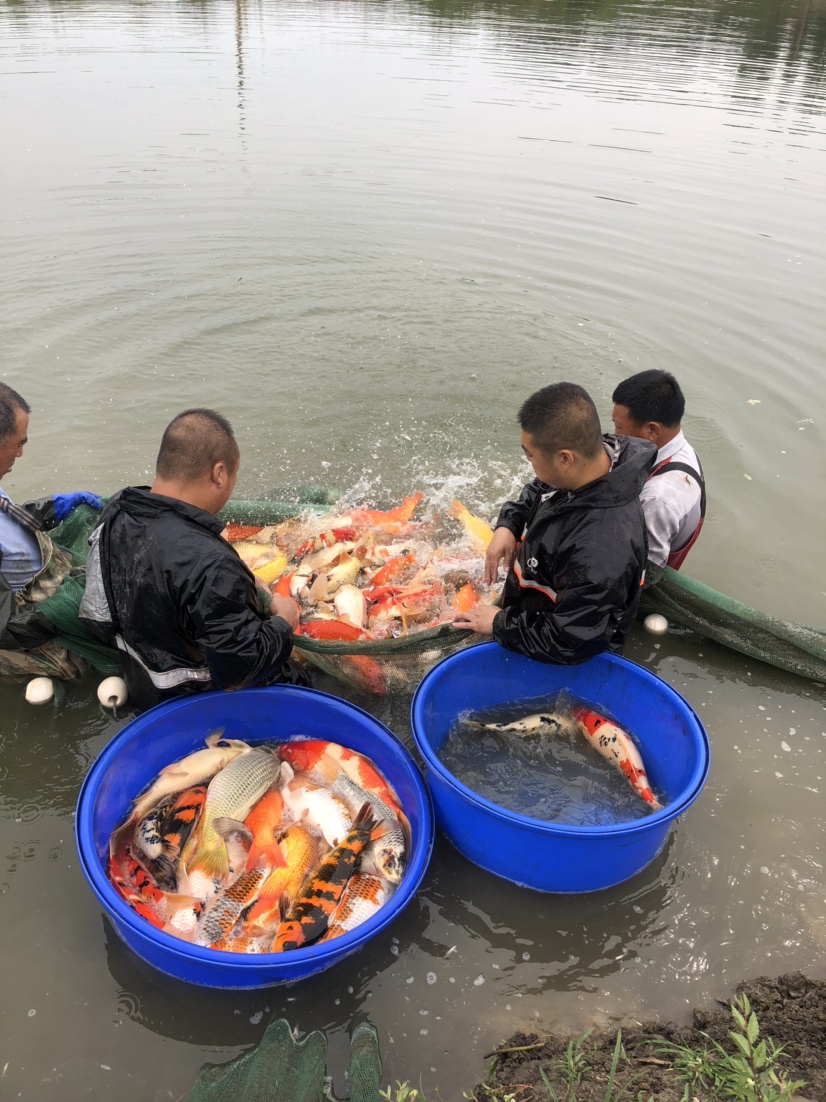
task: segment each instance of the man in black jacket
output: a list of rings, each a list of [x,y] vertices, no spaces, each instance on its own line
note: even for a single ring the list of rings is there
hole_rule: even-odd
[[[606,650],[619,651],[635,617],[644,575],[647,549],[645,523],[638,495],[657,451],[649,442],[601,434],[598,413],[586,390],[575,384],[560,382],[532,394],[519,410],[522,448],[537,477],[524,488],[517,502],[507,502],[502,508],[486,558],[485,581],[494,582],[501,559],[509,567],[500,608],[480,605],[453,621],[459,627],[490,634],[504,647],[548,663],[576,664]]]
[[[292,631],[299,622],[296,602],[264,591],[229,543],[221,537],[222,524],[214,517],[232,496],[241,457],[230,424],[220,415],[208,409],[191,409],[179,415],[168,425],[162,440],[152,487],[127,487],[110,501],[90,541],[86,591],[80,610],[81,619],[116,644],[121,651],[130,698],[142,709],[174,696],[211,689],[228,689],[269,684],[283,676],[292,647]]]

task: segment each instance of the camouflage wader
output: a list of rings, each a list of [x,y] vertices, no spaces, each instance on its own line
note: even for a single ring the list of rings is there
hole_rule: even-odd
[[[18,677],[43,675],[66,681],[77,680],[87,668],[84,662],[55,641],[50,641],[30,650],[0,650],[0,676]],[[15,594],[15,601],[18,606],[36,604],[54,595],[72,569],[71,554],[56,546],[43,532],[36,532],[43,565],[28,584]]]

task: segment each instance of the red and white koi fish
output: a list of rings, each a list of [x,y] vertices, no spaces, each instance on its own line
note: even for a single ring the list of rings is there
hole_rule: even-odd
[[[661,810],[663,805],[657,800],[651,788],[640,753],[628,734],[604,717],[583,707],[573,708],[573,716],[580,732],[599,753],[623,773],[637,794],[655,811]]]
[[[320,832],[329,846],[338,845],[352,827],[354,816],[346,801],[325,787],[310,781],[306,775],[296,774],[290,765],[284,761],[282,765],[282,776],[285,782],[281,792],[285,807],[295,820]]]

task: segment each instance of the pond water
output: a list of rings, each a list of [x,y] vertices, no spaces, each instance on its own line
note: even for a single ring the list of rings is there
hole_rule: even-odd
[[[321,482],[385,503],[420,488],[438,505],[455,495],[488,518],[529,474],[519,455],[514,413],[527,393],[551,380],[569,377],[590,389],[609,429],[610,392],[623,376],[651,366],[674,370],[687,394],[686,434],[702,455],[710,490],[709,521],[686,566],[691,575],[765,612],[823,625],[826,219],[826,8],[821,0],[710,0],[706,3],[636,0],[314,2],[0,2],[0,372],[33,406],[29,445],[3,486],[15,499],[80,488],[102,491],[149,480],[162,427],[185,406],[214,405],[233,420],[243,452],[239,493],[252,498],[285,483]],[[416,902],[363,952],[302,985],[251,994],[202,991],[165,980],[133,958],[105,922],[79,871],[72,838],[73,805],[87,765],[122,724],[93,705],[94,678],[68,688],[54,708],[29,710],[19,684],[0,684],[0,886],[3,908],[0,1092],[5,1099],[178,1100],[204,1060],[224,1060],[257,1041],[273,1015],[329,1032],[331,1072],[341,1093],[349,1029],[367,1016],[379,1027],[386,1079],[411,1079],[456,1100],[484,1069],[483,1055],[517,1026],[580,1028],[626,1015],[686,1018],[691,1007],[726,995],[741,977],[799,968],[826,975],[824,871],[825,690],[678,632],[658,639],[636,632],[626,651],[681,691],[706,723],[714,754],[709,782],[652,866],[627,884],[586,898],[541,896],[487,877],[440,840]],[[405,738],[409,700],[355,698]]]

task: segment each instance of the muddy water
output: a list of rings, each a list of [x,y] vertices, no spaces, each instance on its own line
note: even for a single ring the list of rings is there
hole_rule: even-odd
[[[438,504],[456,492],[487,515],[527,474],[517,454],[513,416],[521,398],[547,380],[569,376],[590,388],[607,420],[612,387],[628,372],[663,365],[681,378],[690,401],[685,431],[701,452],[711,489],[710,519],[688,569],[706,583],[776,615],[823,624],[824,240],[826,18],[820,1],[720,4],[502,4],[32,3],[0,3],[0,373],[32,403],[31,443],[3,487],[14,496],[146,481],[167,418],[188,404],[216,405],[235,422],[243,452],[241,491],[250,497],[287,482],[323,482],[388,500],[420,487]],[[378,1024],[388,1078],[414,1079],[452,1099],[477,1079],[486,1052],[517,1023],[578,1026],[624,1014],[680,1017],[752,973],[826,969],[826,914],[822,871],[826,720],[823,690],[676,633],[656,641],[636,634],[627,652],[679,688],[707,724],[714,754],[710,781],[653,866],[628,884],[589,898],[541,897],[490,879],[440,841],[416,903],[364,952],[300,986],[254,994],[200,992],[162,979],[129,955],[106,924],[79,874],[71,834],[74,800],[87,764],[120,726],[91,703],[94,679],[71,688],[54,709],[28,710],[18,685],[0,685],[0,807],[2,916],[1,1094],[11,1098],[178,1099],[205,1060],[223,1060],[256,1041],[273,1014],[328,1031],[339,1092],[348,1030],[365,1015]],[[404,737],[408,701],[397,699],[367,705]]]

